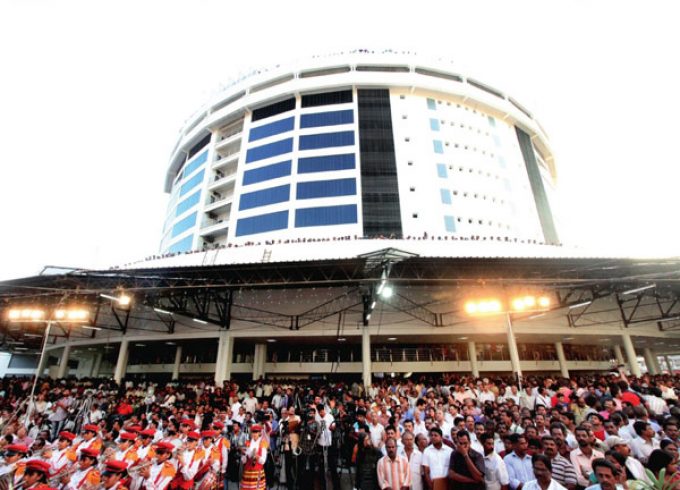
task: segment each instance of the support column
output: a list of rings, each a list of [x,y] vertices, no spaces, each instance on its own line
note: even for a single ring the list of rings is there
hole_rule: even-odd
[[[90,373],[90,377],[91,377],[95,378],[99,376],[100,368],[101,370],[101,365],[103,358],[103,353],[98,351],[95,355],[94,361]]]
[[[65,344],[60,361],[59,367],[57,373],[57,379],[65,378],[68,373],[68,363],[70,352],[70,344]]]
[[[637,361],[637,356],[629,333],[623,333],[622,336],[623,345],[625,350],[628,361],[630,372],[635,376],[639,377],[641,373],[640,367]]]
[[[654,357],[655,357],[650,348],[644,348],[643,351],[644,360],[647,367],[647,372],[652,375],[658,374],[656,363]]]
[[[667,369],[671,375],[673,372],[673,366],[671,361],[670,356],[666,355],[664,357],[665,364],[666,362]]]
[[[512,321],[509,313],[506,313],[506,320],[507,332],[508,346],[513,374],[514,372],[517,376],[520,380],[522,375],[519,355],[515,338],[512,327]]]
[[[114,381],[119,384],[125,376],[126,372],[129,350],[129,341],[126,339],[122,339],[120,346],[119,353],[114,373]]]
[[[173,369],[172,376],[172,380],[178,380],[179,378],[180,368],[182,356],[182,345],[177,344],[176,349],[176,354]]]
[[[661,368],[661,364],[659,361],[659,357],[653,350],[653,360],[656,371],[657,374],[661,374],[662,369]]]
[[[366,393],[371,384],[372,377],[371,368],[371,353],[370,332],[368,326],[364,326],[362,329],[362,379]]]
[[[47,366],[48,356],[49,358],[49,352],[45,352],[41,357],[39,361],[38,370],[37,368],[38,377],[42,377]],[[49,373],[48,371],[48,375],[49,377]]]
[[[621,350],[621,346],[617,344],[616,343],[613,347],[616,360],[618,365],[625,365],[625,360],[623,354]]]
[[[222,386],[225,380],[230,380],[231,376],[231,368],[233,353],[233,339],[228,331],[222,331],[219,336],[217,360],[216,359],[215,382],[216,386]]]
[[[475,341],[468,341],[468,350],[472,375],[474,378],[478,378],[480,374],[479,371],[477,357],[476,345]]]
[[[253,369],[253,379],[256,380],[260,378],[265,376],[265,368],[267,349],[267,344],[255,344],[254,356]]]
[[[556,342],[555,345],[557,355],[560,367],[561,376],[565,378],[569,378],[569,372],[567,366],[567,362],[562,342]]]

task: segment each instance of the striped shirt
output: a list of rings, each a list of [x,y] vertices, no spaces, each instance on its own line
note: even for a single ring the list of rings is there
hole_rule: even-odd
[[[571,485],[577,486],[577,476],[576,471],[570,461],[558,454],[556,457],[551,460],[552,466],[552,478],[563,486],[567,487]]]
[[[405,457],[397,455],[393,461],[388,455],[383,457],[377,462],[377,473],[379,485],[381,489],[389,488],[393,490],[398,490],[403,487],[411,487],[411,475],[409,462]]]

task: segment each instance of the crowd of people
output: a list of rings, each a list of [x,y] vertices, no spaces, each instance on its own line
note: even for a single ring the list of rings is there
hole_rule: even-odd
[[[531,376],[520,381],[511,377],[474,378],[460,374],[382,379],[365,388],[360,382],[340,382],[260,379],[252,382],[226,382],[221,386],[194,380],[161,383],[126,381],[120,386],[107,379],[40,380],[31,402],[31,378],[5,378],[0,381],[0,420],[3,461],[0,470],[0,488],[84,490],[129,488],[133,490],[295,489],[488,490],[620,490],[644,488],[680,488],[680,408],[678,401],[680,378],[670,374],[629,378],[620,371],[563,378]]]
[[[546,243],[533,239],[526,239],[514,237],[489,235],[451,236],[431,235],[426,232],[420,236],[406,235],[408,236],[384,235],[367,236],[351,235],[333,237],[311,238],[282,239],[259,241],[249,241],[242,244],[229,243],[225,244],[217,243],[210,246],[206,243],[201,249],[196,249],[180,252],[170,252],[163,254],[157,254],[145,257],[143,260],[127,263],[120,266],[111,266],[110,270],[130,267],[142,263],[176,256],[203,253],[209,250],[227,249],[257,246],[272,246],[284,244],[309,243],[334,242],[365,240],[389,240],[397,239],[411,241],[420,241],[424,240],[437,241],[494,241],[508,243],[536,245],[547,245]],[[562,246],[562,244],[552,244],[549,246]]]

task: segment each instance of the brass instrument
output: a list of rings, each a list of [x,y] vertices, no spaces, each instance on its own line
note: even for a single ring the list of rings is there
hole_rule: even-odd
[[[154,461],[150,460],[149,460],[139,464],[134,465],[130,467],[129,467],[127,471],[129,476],[133,477],[138,475],[142,470],[154,464]]]
[[[68,476],[70,478],[74,473],[78,471],[79,467],[77,463],[75,463],[68,466],[57,473],[48,479],[48,483],[50,487],[61,487],[61,479]]]

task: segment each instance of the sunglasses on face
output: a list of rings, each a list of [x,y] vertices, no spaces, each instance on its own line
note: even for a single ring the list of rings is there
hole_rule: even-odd
[[[12,457],[17,455],[18,453],[10,451],[9,451],[5,453],[5,457]]]

